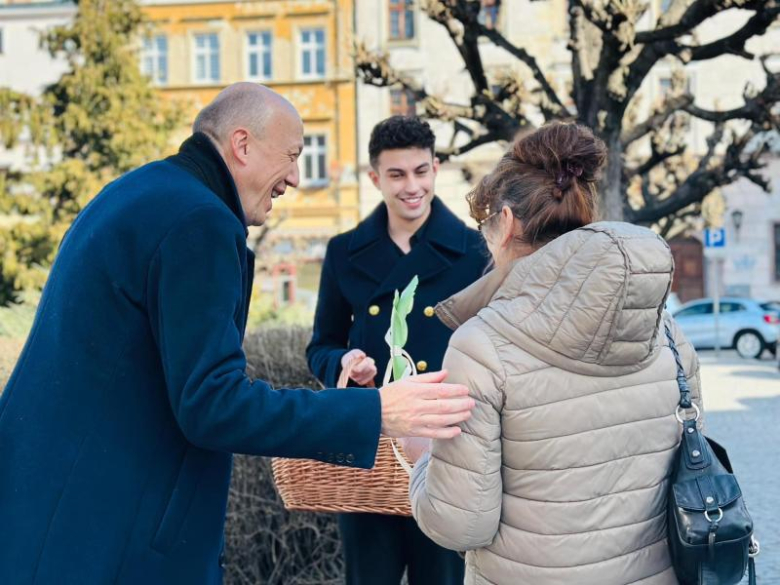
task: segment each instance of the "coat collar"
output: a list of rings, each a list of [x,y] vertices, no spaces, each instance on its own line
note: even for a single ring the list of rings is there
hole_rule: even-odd
[[[204,185],[222,200],[242,223],[246,232],[248,227],[234,180],[223,158],[210,138],[205,133],[197,132],[183,142],[177,154],[169,157],[166,160],[184,169],[201,181]]]
[[[438,304],[435,308],[436,316],[450,329],[455,330],[489,304],[500,288],[518,260],[516,260],[501,267],[495,267],[489,272],[466,288]]]
[[[384,203],[380,204],[355,230],[348,246],[349,258],[354,267],[379,285],[372,296],[376,297],[404,288],[415,275],[422,282],[435,276],[452,266],[452,254],[463,255],[467,249],[467,227],[437,197],[432,200],[431,214],[425,229],[424,235],[408,254],[388,266],[389,259],[395,260],[397,253],[387,231],[387,210]]]
[[[461,220],[450,211],[438,197],[434,197],[431,203],[431,213],[425,229],[425,239],[436,245],[460,254],[465,253],[467,244],[467,227]],[[373,243],[382,238],[387,237],[388,221],[387,207],[384,203],[380,203],[371,214],[358,225],[349,243],[349,252],[353,253],[364,247]]]

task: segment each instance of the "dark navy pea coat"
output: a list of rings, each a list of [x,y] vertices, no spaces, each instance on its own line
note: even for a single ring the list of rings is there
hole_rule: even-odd
[[[312,341],[307,349],[308,362],[313,373],[328,387],[334,386],[341,370],[340,359],[348,349],[359,348],[376,361],[378,372],[376,383],[380,384],[390,354],[385,335],[389,327],[394,290],[402,291],[416,274],[419,280],[412,313],[407,318],[409,337],[406,349],[421,370],[432,371],[440,369],[445,351],[452,331],[435,317],[433,310],[436,304],[466,287],[483,275],[488,258],[482,237],[458,218],[437,197],[433,199],[430,218],[414,238],[411,251],[404,256],[388,236],[386,205],[382,203],[354,229],[333,238],[329,243],[323,265]]]
[[[63,242],[43,294],[37,316],[25,348],[0,401],[0,581],[3,585],[218,584],[222,577],[220,558],[233,452],[326,460],[335,456],[349,466],[372,467],[382,420],[378,392],[360,389],[335,391],[275,390],[266,383],[247,379],[242,343],[252,283],[253,255],[246,247],[246,228],[235,187],[222,159],[204,135],[194,135],[174,158],[146,165],[109,185],[78,217]]]
[[[405,256],[389,238],[387,209],[384,203],[354,229],[330,240],[324,260],[312,341],[307,349],[309,367],[326,386],[334,386],[341,370],[340,360],[348,349],[359,348],[375,359],[378,370],[376,385],[381,384],[390,351],[384,339],[389,326],[394,291],[403,289],[416,274],[419,279],[413,310],[407,318],[409,338],[405,347],[421,372],[439,370],[452,331],[435,318],[433,310],[436,304],[466,287],[484,274],[488,256],[481,236],[458,219],[438,198],[433,198],[430,219],[413,237],[411,251]],[[464,582],[464,562],[456,553],[441,548],[423,534],[412,519],[368,514],[341,514],[339,523],[347,569],[346,583],[351,584],[375,583],[379,585],[397,585],[406,569],[411,585],[455,585]]]

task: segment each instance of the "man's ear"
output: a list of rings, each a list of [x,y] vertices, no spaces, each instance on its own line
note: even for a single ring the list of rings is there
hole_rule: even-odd
[[[248,131],[242,128],[237,128],[231,133],[230,140],[230,146],[233,157],[242,164],[246,164],[248,160],[248,151],[250,147],[249,135]]]
[[[380,187],[379,180],[379,176],[372,166],[368,172],[368,175],[372,182],[376,188],[381,190]]]
[[[438,157],[434,157],[433,160],[433,165],[432,167],[434,176],[435,175],[437,175],[440,167],[440,161]]]

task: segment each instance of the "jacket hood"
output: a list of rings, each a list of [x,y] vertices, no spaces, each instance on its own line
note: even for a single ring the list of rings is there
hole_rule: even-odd
[[[552,365],[573,371],[618,375],[644,367],[658,352],[658,327],[673,275],[673,261],[670,249],[664,240],[649,229],[619,222],[598,222],[567,233],[528,256],[518,260],[501,270],[495,270],[437,307],[437,313],[444,323],[455,328],[476,314],[509,340],[536,357]]]

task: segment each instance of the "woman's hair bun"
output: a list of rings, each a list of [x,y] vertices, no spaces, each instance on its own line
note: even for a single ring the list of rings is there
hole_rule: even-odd
[[[552,192],[554,198],[560,200],[575,181],[592,183],[598,180],[607,157],[607,149],[603,141],[595,136],[590,128],[573,123],[553,122],[518,140],[513,145],[512,156],[519,162],[545,171],[555,182]]]

